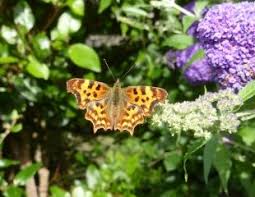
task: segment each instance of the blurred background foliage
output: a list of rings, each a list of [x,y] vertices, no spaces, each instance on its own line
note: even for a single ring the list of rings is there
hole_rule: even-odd
[[[229,136],[233,141],[226,146],[218,147],[217,159],[211,172],[204,175],[202,170],[205,160],[202,155],[210,154],[215,144],[213,140],[204,150],[197,148],[205,144],[203,140],[184,135],[177,137],[171,135],[169,131],[152,127],[148,122],[136,128],[135,135],[131,137],[125,132],[98,132],[95,136],[92,132],[92,124],[84,119],[84,112],[77,109],[76,102],[72,95],[67,94],[65,84],[68,79],[75,77],[93,79],[110,84],[115,82],[102,60],[106,59],[115,76],[120,77],[134,64],[134,68],[121,81],[123,85],[152,85],[162,87],[169,91],[169,101],[176,102],[195,99],[205,91],[203,86],[194,87],[188,84],[180,71],[172,70],[166,65],[165,53],[170,49],[183,49],[194,43],[194,39],[187,34],[187,30],[194,20],[199,18],[201,11],[205,6],[223,1],[196,1],[195,18],[180,12],[181,7],[172,7],[168,9],[160,6],[171,1],[127,0],[1,0],[0,4],[0,105],[1,140],[0,161],[0,196],[12,197],[29,196],[75,197],[146,196],[217,196],[221,195],[240,196],[255,196],[254,161],[255,123],[247,122],[236,135]],[[183,164],[185,160],[189,178],[185,182]],[[188,5],[189,1],[182,0],[175,2],[180,6]],[[213,84],[206,87],[212,91],[217,90]]]

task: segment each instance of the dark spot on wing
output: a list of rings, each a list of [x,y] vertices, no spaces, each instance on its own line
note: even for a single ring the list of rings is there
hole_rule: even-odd
[[[139,97],[138,95],[135,99],[135,102],[138,102],[139,101]]]
[[[86,94],[86,90],[83,90],[83,93]]]
[[[87,93],[88,98],[91,94],[92,93]]]
[[[96,97],[97,97],[97,93],[94,92],[93,96]]]
[[[96,88],[96,90],[100,90],[101,85],[99,83]]]
[[[136,96],[138,93],[136,88],[134,88],[133,91],[133,92]]]
[[[141,99],[142,102],[145,102],[145,99]]]
[[[149,97],[146,97],[147,102],[149,99]]]

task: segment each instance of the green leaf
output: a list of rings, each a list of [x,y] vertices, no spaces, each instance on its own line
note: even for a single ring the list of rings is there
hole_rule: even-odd
[[[185,15],[184,17],[183,15],[182,22],[183,28],[183,32],[187,32],[187,31],[189,28],[197,19],[196,17],[189,16]]]
[[[112,1],[113,0],[100,0],[100,2],[98,11],[99,15],[101,13],[111,5]]]
[[[247,127],[241,127],[238,133],[239,137],[240,135],[242,139],[246,145],[251,146],[255,141],[255,128],[253,127],[245,126]]]
[[[99,183],[99,182],[101,178],[100,173],[97,168],[93,165],[89,165],[86,172],[86,176],[88,187],[91,189],[95,189]]]
[[[35,174],[41,167],[42,165],[39,163],[34,163],[36,164],[32,164],[28,166],[23,169],[15,176],[14,180],[14,184],[17,185],[25,185],[25,184],[28,180],[28,179],[32,178]]]
[[[239,91],[239,96],[243,99],[243,103],[244,102],[255,96],[255,80],[251,81],[244,87]]]
[[[71,45],[68,50],[68,54],[71,60],[78,66],[82,68],[85,68],[96,72],[100,72],[101,70],[101,66],[98,55],[97,54],[94,50],[88,46],[83,44],[73,44],[75,45]]]
[[[52,186],[50,187],[51,197],[70,197],[71,196],[68,192],[57,186]]]
[[[40,58],[41,59],[47,58],[50,55],[51,51],[51,47],[50,49],[51,45],[50,47],[51,44],[49,39],[45,33],[40,33],[36,34],[36,35],[32,37],[32,41],[34,52],[36,53],[36,57]]]
[[[14,44],[16,43],[18,39],[18,35],[15,29],[4,25],[1,28],[1,35],[4,40],[9,44]]]
[[[182,156],[180,152],[178,151],[174,151],[167,153],[164,159],[164,165],[167,171],[172,171],[176,169],[180,163],[182,159]]]
[[[37,78],[42,78],[46,80],[47,80],[49,76],[49,71],[50,73],[49,69],[46,64],[43,64],[38,61],[38,60],[31,56],[28,57],[29,62],[26,68],[27,72],[31,74],[33,76]]]
[[[173,35],[169,37],[163,42],[163,46],[166,46],[174,48],[179,50],[184,49],[190,46],[194,43],[193,41],[193,37],[190,36],[185,34],[175,34],[177,35]]]
[[[84,1],[82,0],[68,0],[67,3],[67,4],[70,8],[73,13],[79,16],[83,16],[84,14]]]
[[[195,4],[194,11],[197,17],[200,17],[202,13],[202,11],[203,11],[205,7],[209,5],[209,2],[205,0],[201,1],[196,1]]]
[[[15,124],[11,129],[12,132],[15,133],[16,133],[22,130],[23,126],[22,123],[17,123],[19,124]]]
[[[14,9],[14,20],[15,24],[19,25],[23,25],[21,26],[25,27],[26,31],[27,32],[33,28],[35,20],[31,9],[27,2],[22,0],[20,1],[18,1],[18,3]]]
[[[11,56],[8,56],[4,57],[0,57],[0,64],[5,64],[16,63],[20,60],[18,58]]]
[[[10,185],[4,193],[4,196],[7,197],[20,197],[24,196],[24,193],[22,189],[18,187],[14,186],[11,185],[11,187]]]
[[[203,157],[204,176],[204,179],[207,185],[208,181],[208,177],[211,167],[213,163],[216,151],[216,149],[218,144],[218,140],[219,140],[217,135],[215,135],[207,142],[204,148]]]
[[[190,158],[192,155],[194,153],[200,149],[205,145],[207,141],[205,140],[197,139],[199,140],[197,140],[193,142],[192,143],[189,147],[188,145],[188,149],[184,156],[183,169],[184,167],[185,177],[185,178],[186,183],[188,179],[188,175],[186,167],[186,163],[189,158],[190,160]]]
[[[148,13],[142,9],[141,9],[137,7],[126,6],[122,8],[122,11],[126,13],[128,15],[133,16],[137,16],[148,17]]]
[[[60,33],[61,35],[66,36],[67,36],[72,33],[76,32],[80,29],[81,25],[81,20],[75,17],[71,14],[68,12],[64,12],[59,18],[57,25],[57,29]]]
[[[221,183],[225,192],[227,193],[227,186],[231,171],[232,162],[231,161],[230,155],[228,151],[223,144],[219,144],[219,145],[217,148],[214,161],[213,160],[213,164],[217,171],[220,177]]]
[[[6,168],[10,166],[19,164],[19,161],[12,160],[6,159],[0,159],[0,168]]]

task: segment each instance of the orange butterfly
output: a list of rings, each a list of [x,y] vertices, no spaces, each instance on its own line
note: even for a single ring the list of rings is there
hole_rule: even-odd
[[[117,130],[121,131],[126,130],[133,136],[134,129],[138,124],[142,124],[144,121],[144,117],[150,116],[154,108],[155,104],[162,102],[166,99],[167,93],[164,89],[156,87],[146,86],[130,86],[125,88],[121,88],[119,80],[117,80],[113,87],[109,87],[107,84],[100,82],[91,80],[75,78],[67,81],[67,91],[75,95],[80,109],[86,109],[85,119],[89,120],[93,123],[93,127],[94,133],[101,128],[105,130],[111,129],[112,130]]]

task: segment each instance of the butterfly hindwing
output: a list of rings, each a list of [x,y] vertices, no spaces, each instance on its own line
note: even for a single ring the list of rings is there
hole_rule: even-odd
[[[112,126],[111,121],[107,113],[107,104],[105,103],[105,99],[101,99],[103,100],[89,102],[87,105],[86,110],[85,118],[93,123],[93,130],[95,134],[98,129],[103,128],[104,130],[111,129],[112,129]]]
[[[94,101],[103,99],[106,95],[108,91],[110,88],[104,83],[96,81],[84,79],[76,78],[74,78],[67,81],[67,91],[70,92],[75,95],[76,99],[77,99],[78,103],[80,109],[85,109],[88,102],[89,103],[90,101]]]
[[[122,131],[124,130],[128,131],[131,135],[133,135],[134,129],[138,124],[142,124],[144,121],[143,112],[141,108],[141,107],[138,106],[127,102],[125,106],[122,111],[122,113],[118,120],[117,124],[115,125],[115,129]]]
[[[146,86],[131,86],[124,88],[124,89],[128,98],[128,102],[129,102],[132,104],[137,105],[141,107],[144,113],[144,116],[150,116],[154,108],[157,103],[162,102],[166,99],[167,95],[167,93],[164,89],[156,87]]]

